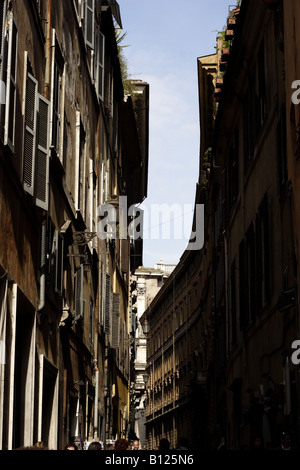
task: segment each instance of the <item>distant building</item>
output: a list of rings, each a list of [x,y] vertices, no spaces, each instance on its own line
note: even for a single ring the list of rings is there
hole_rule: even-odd
[[[173,264],[166,264],[162,262],[156,263],[153,268],[139,267],[135,272],[131,279],[132,321],[132,334],[133,372],[134,381],[132,383],[132,412],[134,416],[134,432],[140,440],[141,445],[140,448],[144,448],[146,444],[145,431],[145,422],[146,418],[145,401],[146,397],[145,392],[145,388],[147,379],[146,375],[147,357],[147,339],[143,332],[140,322],[141,317],[174,269],[177,266]]]

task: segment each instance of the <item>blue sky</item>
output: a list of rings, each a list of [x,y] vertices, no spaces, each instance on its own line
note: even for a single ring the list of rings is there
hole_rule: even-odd
[[[197,72],[197,57],[214,53],[217,31],[221,31],[226,23],[229,5],[237,3],[224,0],[118,0],[120,8],[123,27],[123,32],[127,33],[122,45],[129,45],[123,50],[128,62],[130,78],[148,82],[150,87],[149,171],[148,180],[148,196],[142,206],[145,210],[144,265],[150,267],[161,260],[166,263],[177,263],[188,244],[188,233],[191,227],[192,213],[199,170],[200,135]],[[157,219],[157,213],[164,213],[166,218]],[[162,203],[168,209],[163,211]]]

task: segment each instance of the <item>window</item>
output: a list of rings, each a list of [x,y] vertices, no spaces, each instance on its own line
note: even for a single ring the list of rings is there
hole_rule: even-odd
[[[228,205],[228,209],[229,215],[237,199],[239,191],[239,138],[238,133],[239,132],[235,131],[232,144],[229,151],[228,160],[228,176],[227,183]]]
[[[106,273],[105,276],[105,293],[104,300],[105,298],[104,313],[104,329],[105,333],[110,334],[111,322],[111,279],[110,275]]]
[[[84,312],[84,299],[83,294],[84,296],[83,287],[83,282],[84,266],[82,265],[81,264],[75,273],[74,280],[74,313],[75,321],[77,321],[83,318]]]
[[[254,155],[254,151],[256,139],[256,111],[255,107],[256,103],[254,86],[255,78],[252,74],[249,78],[249,87],[244,100],[243,113],[244,131],[243,135],[244,141],[244,166],[245,172],[247,169],[247,165]]]
[[[240,245],[240,254],[239,252],[240,260],[240,324],[241,330],[249,325],[255,314],[255,294],[256,296],[255,287],[255,246],[254,225],[251,223],[244,240]]]
[[[267,196],[265,196],[260,206],[256,220],[257,230],[256,228],[257,236],[257,269],[256,271],[261,273],[261,286],[262,290],[261,297],[261,302],[258,307],[262,308],[265,304],[270,299],[272,287],[271,278],[272,269],[271,254],[272,246],[270,222],[270,216]]]
[[[57,231],[55,233],[55,256],[56,260],[55,275],[55,292],[61,295],[62,295],[63,291],[63,272],[64,250],[64,238],[62,234]]]
[[[47,225],[47,243],[48,265],[48,272],[50,285],[51,285],[55,292],[62,296],[63,293],[63,278],[64,256],[64,236],[57,230],[55,230],[54,224],[50,218],[48,218]]]
[[[103,101],[104,95],[104,66],[105,44],[105,39],[102,33],[99,30],[97,39],[96,60],[96,90],[98,98]]]
[[[4,92],[4,84],[6,89],[5,94],[5,109],[1,117],[2,125],[4,124],[3,140],[5,145],[8,145],[12,151],[14,151],[15,135],[15,124],[16,102],[16,85],[17,63],[18,30],[13,15],[11,11],[6,18],[6,2],[3,2],[1,6],[2,12],[2,20],[1,53],[2,62],[1,69],[1,83]],[[3,97],[1,97],[1,102],[3,101]],[[1,88],[1,95],[3,94]]]
[[[84,36],[86,45],[90,47],[92,49],[94,49],[94,38],[95,16],[95,0],[84,0],[82,5],[83,5],[84,32]]]
[[[89,325],[89,340],[91,344],[93,343],[94,325],[93,326],[94,320],[94,303],[92,297],[90,297],[89,305],[90,309],[89,314],[90,312]]]
[[[265,60],[265,42],[263,41],[258,54],[257,69],[257,88],[256,86],[257,92],[257,119],[258,131],[264,122],[266,115],[266,83]]]
[[[38,82],[27,68],[25,75],[25,82],[24,91],[25,97],[24,101],[25,105],[24,114],[24,138],[23,161],[23,184],[25,191],[32,195],[36,205],[48,211],[49,157],[49,134],[50,118],[49,114],[50,104],[43,96],[38,93]]]
[[[269,211],[266,195],[260,206],[256,217],[250,225],[245,237],[240,244],[239,251],[239,285],[240,307],[240,327],[243,328],[247,327],[256,314],[260,312],[270,298],[271,294],[271,259],[270,255],[271,245],[271,236],[269,224]]]
[[[51,82],[51,143],[52,147],[63,163],[63,153],[60,147],[61,135],[63,131],[62,127],[63,123],[61,116],[64,116],[63,106],[64,96],[63,84],[64,82],[63,78],[64,62],[56,37],[54,28],[52,31],[52,59]]]
[[[76,205],[76,210],[79,211],[84,209],[83,205],[84,199],[84,192],[85,170],[85,161],[84,157],[85,151],[85,133],[82,122],[80,116],[80,112],[77,110],[76,115],[76,167],[75,185]]]
[[[113,297],[112,298],[113,302],[112,309],[112,325],[110,333],[111,333],[110,341],[111,345],[112,348],[116,349],[119,347],[120,339],[120,294],[113,293]]]

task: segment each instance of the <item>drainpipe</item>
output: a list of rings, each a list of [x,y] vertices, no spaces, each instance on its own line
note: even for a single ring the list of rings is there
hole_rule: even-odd
[[[96,360],[95,362],[94,368],[95,374],[95,389],[94,408],[94,439],[96,439],[96,438],[101,436],[99,436],[98,423],[98,407],[99,387],[99,371]]]
[[[45,295],[46,273],[46,222],[46,218],[45,213],[42,220],[41,239],[41,255],[40,270],[41,274],[40,281],[40,292],[39,297],[38,312],[39,312],[44,308],[45,302]]]
[[[223,238],[224,242],[224,254],[225,276],[225,314],[226,316],[225,321],[226,347],[226,358],[228,357],[229,351],[229,299],[228,301],[229,294],[228,289],[229,285],[228,264],[228,250],[227,237],[225,231],[224,232]]]

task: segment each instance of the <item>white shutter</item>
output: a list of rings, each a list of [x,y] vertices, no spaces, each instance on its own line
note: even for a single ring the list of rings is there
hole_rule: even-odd
[[[13,15],[10,12],[9,23],[9,31],[8,54],[7,72],[6,91],[6,100],[5,119],[4,142],[5,145],[9,145],[12,151],[14,147],[15,129],[15,121],[16,99],[16,84],[17,62],[18,31]]]
[[[75,292],[74,301],[74,311],[75,321],[77,321],[81,318],[83,317],[84,308],[83,289],[83,277],[84,269],[83,265],[80,265],[79,269],[76,271],[75,275],[75,279],[74,294]]]
[[[104,329],[105,333],[110,334],[111,322],[111,278],[109,274],[105,274],[105,310],[104,325]]]
[[[33,196],[34,192],[35,153],[36,147],[37,116],[37,94],[38,82],[30,73],[26,73],[26,80],[25,103],[25,118],[24,141],[23,168],[23,179],[24,189]]]
[[[7,51],[6,28],[7,6],[6,0],[0,0],[0,135],[2,140],[4,141],[4,135],[5,113],[6,91],[6,76],[5,78],[7,67]]]
[[[97,95],[100,100],[103,100],[104,90],[104,68],[105,46],[105,39],[104,35],[100,32],[98,34],[97,55],[97,74],[96,87]]]
[[[4,41],[6,26],[6,16],[7,4],[6,0],[0,0],[0,78],[1,82],[3,80],[4,70],[3,71],[4,55],[5,49],[4,45]]]
[[[84,5],[84,18],[85,40],[86,44],[91,48],[94,49],[94,36],[95,14],[95,0],[85,0]]]
[[[60,295],[62,295],[63,291],[63,270],[64,248],[64,238],[62,234],[57,231],[56,232],[56,256],[55,277],[55,292],[59,294]]]
[[[38,94],[38,118],[37,143],[35,169],[35,201],[36,205],[47,211],[48,209],[49,185],[49,139],[50,117],[50,102],[43,97],[42,95]]]
[[[111,347],[115,349],[119,348],[120,336],[120,294],[113,293],[113,297],[112,314],[111,336]]]

